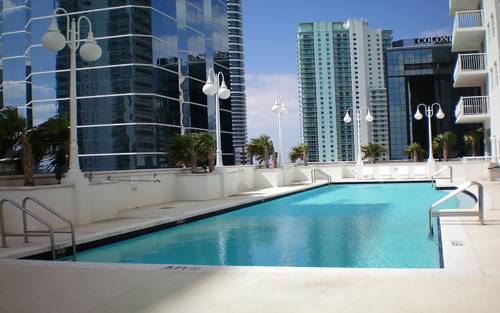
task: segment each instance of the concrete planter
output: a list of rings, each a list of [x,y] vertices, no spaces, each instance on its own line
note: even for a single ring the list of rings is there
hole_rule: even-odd
[[[271,169],[257,169],[255,172],[255,186],[258,188],[263,188],[280,187],[284,185],[283,168],[273,168]]]
[[[202,174],[176,174],[176,182],[177,200],[182,201],[199,201],[212,200],[221,198],[222,193],[221,186],[221,173],[204,173]]]

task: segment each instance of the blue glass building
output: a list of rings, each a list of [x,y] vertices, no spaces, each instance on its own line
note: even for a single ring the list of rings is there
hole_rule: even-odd
[[[446,115],[442,121],[432,117],[432,125],[433,137],[450,130],[457,134],[458,143],[450,148],[450,157],[461,156],[465,151],[465,144],[463,144],[463,135],[482,126],[478,124],[456,125],[455,120],[455,108],[460,96],[471,96],[478,95],[480,91],[478,88],[453,88],[453,65],[456,64],[457,54],[451,52],[451,37],[436,37],[434,38],[422,38],[402,40],[393,42],[393,47],[387,50],[387,80],[389,115],[390,149],[390,158],[394,160],[407,159],[404,150],[408,145],[414,142],[420,143],[424,149],[428,152],[428,128],[426,119],[418,121],[413,118],[417,105],[421,103],[430,104],[437,102],[441,104],[442,108]]]
[[[36,126],[49,118],[68,110],[69,98],[69,51],[68,47],[57,53],[52,53],[41,46],[41,38],[47,30],[54,7],[62,7],[75,16],[85,15],[91,20],[95,37],[103,50],[102,58],[94,62],[85,62],[77,56],[78,134],[80,164],[83,171],[153,168],[167,167],[166,141],[173,133],[204,131],[215,132],[215,98],[203,95],[202,90],[208,68],[223,72],[230,84],[227,5],[225,0],[24,0],[0,1],[1,104],[23,108],[31,126]],[[225,164],[233,164],[231,99],[221,101],[222,146]],[[66,30],[66,19],[59,16],[58,21],[61,30]],[[81,35],[83,40],[88,31],[86,23],[82,23]]]

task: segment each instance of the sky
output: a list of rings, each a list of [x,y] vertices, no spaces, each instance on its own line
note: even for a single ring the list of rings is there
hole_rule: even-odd
[[[278,138],[277,116],[271,112],[271,108],[278,94],[282,97],[290,112],[283,119],[284,151],[287,155],[290,147],[300,142],[300,128],[298,106],[298,87],[297,80],[296,39],[297,25],[302,22],[337,21],[344,21],[350,18],[363,18],[367,20],[370,28],[390,29],[394,31],[394,40],[438,35],[451,34],[453,21],[449,14],[449,0],[250,0],[242,0],[245,59],[248,130],[249,140],[261,134],[267,134],[271,136],[277,150]]]

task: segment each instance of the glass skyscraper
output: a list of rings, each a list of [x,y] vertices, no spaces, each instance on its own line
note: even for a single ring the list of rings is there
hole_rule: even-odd
[[[463,155],[465,147],[463,143],[463,134],[479,128],[481,124],[455,125],[455,107],[460,96],[473,96],[479,94],[479,88],[453,88],[453,67],[457,58],[457,54],[451,52],[451,38],[445,37],[437,37],[435,38],[421,38],[396,41],[387,52],[388,95],[389,113],[390,145],[390,158],[396,160],[409,158],[404,154],[404,149],[411,143],[416,142],[420,143],[424,149],[428,152],[427,125],[426,119],[418,121],[413,118],[417,105],[423,103],[430,105],[436,102],[440,103],[446,116],[442,121],[432,117],[432,130],[434,136],[449,130],[457,134],[458,143],[450,149],[450,157]]]
[[[247,114],[246,105],[244,61],[243,46],[242,4],[240,0],[227,0],[228,12],[228,27],[230,60],[231,82],[231,92],[233,136],[233,142],[235,150],[235,160],[236,164],[242,164],[245,160],[244,154],[245,152],[245,146],[247,142]]]
[[[77,56],[78,136],[80,163],[83,171],[152,168],[167,167],[166,142],[170,134],[215,130],[215,98],[203,95],[202,90],[208,69],[213,67],[216,72],[222,71],[226,78],[226,83],[230,83],[227,5],[225,0],[56,0],[12,0],[2,2],[0,18],[1,31],[0,44],[2,105],[23,108],[30,124],[36,126],[51,117],[67,111],[69,100],[69,51],[67,47],[58,53],[52,53],[41,46],[41,38],[47,30],[54,7],[63,7],[75,17],[84,15],[91,19],[95,37],[103,50],[102,58],[94,62],[85,62]],[[225,164],[234,164],[233,147],[231,99],[221,101],[222,150]],[[66,19],[60,16],[57,20],[62,31],[66,30]],[[86,24],[82,23],[82,38],[88,32]]]

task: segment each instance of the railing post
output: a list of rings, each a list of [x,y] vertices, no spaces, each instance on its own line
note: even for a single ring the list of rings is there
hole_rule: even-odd
[[[27,220],[27,217],[25,212],[23,210],[22,215],[23,227],[24,239],[24,243],[29,243],[28,238]]]
[[[484,204],[483,202],[484,192],[482,184],[478,183],[476,183],[478,187],[478,201],[479,217],[481,225],[484,225]]]
[[[5,234],[5,226],[3,214],[3,199],[1,203],[0,201],[0,233],[2,242],[2,246],[3,248],[7,248],[7,246]]]

